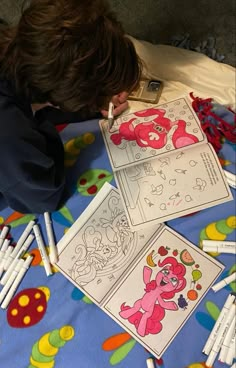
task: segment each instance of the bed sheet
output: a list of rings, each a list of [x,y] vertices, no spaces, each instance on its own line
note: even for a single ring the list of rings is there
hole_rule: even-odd
[[[35,241],[28,252],[35,256],[33,263],[12,300],[7,310],[0,310],[0,368],[7,368],[108,368],[114,366],[121,368],[144,368],[150,354],[126,332],[55,269],[53,276],[47,278]],[[115,186],[114,179],[97,120],[71,124],[60,132],[66,150],[65,163],[67,170],[67,181],[74,193],[62,209],[52,214],[54,228],[57,242],[87,206],[106,180]],[[150,44],[134,40],[137,48],[151,74],[166,81],[161,103],[184,92],[194,91],[201,97],[213,97],[221,103],[234,106],[232,77],[233,69],[210,60],[203,55],[196,54],[189,56],[189,51],[165,46],[157,48]],[[232,283],[217,293],[210,290],[161,359],[156,360],[156,367],[169,368],[203,368],[206,358],[201,351],[228,294],[236,289],[236,283]],[[235,200],[203,211],[171,221],[167,224],[198,246],[203,238],[235,240],[236,231]],[[0,212],[0,225],[10,225],[13,239],[17,240],[28,222],[35,217],[34,215],[23,215],[8,208]],[[235,172],[235,146],[225,141],[219,154],[222,164],[227,170]],[[178,60],[183,57],[186,68],[188,56],[189,67],[197,69],[188,76],[189,80],[184,80],[185,68],[178,66],[175,75],[168,76],[168,70],[163,66],[169,58]],[[221,279],[236,269],[235,259],[232,255],[214,254],[225,266]],[[195,74],[200,67],[209,78],[213,67],[214,71],[221,69],[220,76],[209,87],[208,95],[205,78]],[[41,226],[46,240],[43,216],[36,216]],[[163,69],[161,74],[156,75],[155,56],[160,66],[159,71]],[[131,103],[131,111],[139,109],[144,105]],[[223,368],[228,367],[216,361],[214,368]],[[219,83],[220,79],[227,87],[223,93]],[[198,79],[198,88],[192,84],[193,79]],[[196,65],[194,58],[199,62],[202,66]],[[186,87],[182,92],[180,83]],[[232,191],[235,199],[235,190]]]

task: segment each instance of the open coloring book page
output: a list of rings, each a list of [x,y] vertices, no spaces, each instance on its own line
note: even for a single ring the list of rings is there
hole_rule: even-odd
[[[127,331],[157,357],[161,356],[224,268],[219,262],[206,254],[200,249],[163,224],[150,227],[145,230],[135,232],[130,230],[117,189],[106,182],[102,188],[83,213],[72,226],[58,244],[59,258],[57,268],[77,287],[81,290]]]
[[[172,101],[137,112],[123,116],[115,120],[114,124],[109,132],[107,122],[104,120],[100,121],[100,125],[106,147],[112,168],[115,171],[125,168],[134,164],[143,163],[161,155],[164,156],[178,149],[183,149],[190,146],[206,142],[206,138],[202,130],[197,116],[191,106],[188,97],[184,97]]]
[[[122,203],[117,189],[106,183],[99,192],[84,212],[73,225],[58,244],[59,260],[57,266],[64,275],[78,287],[82,289],[85,294],[100,306],[109,293],[111,288],[119,281],[119,279],[135,258],[147,245],[161,225],[155,225],[142,231],[132,231],[129,227]]]
[[[155,356],[160,357],[183,326],[194,310],[201,301],[211,286],[216,280],[225,267],[174,231],[166,226],[158,231],[150,246],[135,264],[131,266],[122,282],[113,293],[110,298],[106,303],[105,308],[111,317],[117,321],[122,327],[136,338],[148,351],[152,352]]]
[[[206,143],[206,144],[195,146],[188,150],[173,152],[167,157],[161,158],[157,158],[149,162],[130,167],[119,171],[115,173],[115,178],[121,194],[129,223],[131,228],[137,230],[146,226],[164,222],[185,215],[231,200],[233,198],[217,156],[212,146]]]

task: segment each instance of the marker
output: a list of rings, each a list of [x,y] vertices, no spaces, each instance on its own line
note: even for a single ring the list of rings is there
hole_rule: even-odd
[[[0,265],[1,263],[1,262],[5,254],[5,252],[7,249],[10,243],[10,240],[9,239],[5,239],[3,243],[2,248],[0,250]]]
[[[109,103],[108,116],[108,123],[109,129],[111,129],[114,123],[114,116],[113,114],[114,106],[112,102]]]
[[[45,212],[44,215],[45,222],[47,235],[50,252],[49,255],[50,261],[53,265],[54,264],[58,261],[58,254],[57,249],[55,243],[54,236],[53,232],[52,223],[50,216],[48,212]]]
[[[235,351],[236,335],[236,331],[235,331],[232,339],[231,340],[229,350],[228,350],[226,358],[225,363],[229,365],[232,364],[235,357]]]
[[[210,334],[208,338],[202,351],[204,353],[208,356],[210,352],[213,345],[215,341],[219,331],[228,313],[230,308],[234,302],[235,301],[235,297],[233,294],[229,294],[221,311]]]
[[[227,182],[228,182],[229,186],[230,186],[235,189],[236,187],[236,175],[226,170],[223,170],[225,174]]]
[[[0,284],[4,286],[10,276],[16,265],[19,258],[20,258],[23,256],[30,246],[35,237],[34,236],[33,234],[30,234],[26,240],[22,247],[17,254],[15,259],[12,257],[12,253],[9,257],[8,260],[9,262],[9,258],[11,263],[9,265],[6,272],[0,281]]]
[[[154,360],[152,358],[148,358],[146,361],[147,365],[147,368],[155,368]]]
[[[233,272],[233,273],[219,282],[212,286],[213,291],[216,292],[220,290],[232,282],[236,282],[236,272]]]
[[[223,341],[235,315],[236,309],[236,304],[234,303],[233,303],[224,321],[220,328],[215,341],[213,345],[212,349],[207,359],[206,364],[207,367],[212,367],[220,349],[222,345]]]
[[[14,258],[15,258],[17,254],[26,240],[32,229],[35,223],[33,220],[29,222],[27,226],[18,240],[16,245],[13,251],[12,256]]]
[[[33,258],[33,256],[28,256],[24,262],[22,267],[19,271],[4,300],[2,304],[1,303],[1,308],[3,309],[7,308],[7,307],[11,300],[14,294],[21,282],[25,274],[29,268]]]
[[[226,361],[227,354],[230,347],[230,344],[233,336],[235,332],[235,325],[236,317],[235,315],[228,330],[226,334],[222,345],[221,348],[218,360],[223,363]]]
[[[7,261],[9,256],[12,252],[13,250],[13,246],[8,246],[1,261],[0,268],[0,278],[2,274],[5,270],[5,266],[6,262]]]
[[[9,231],[9,227],[8,226],[4,226],[0,234],[0,250],[2,246],[7,235]]]
[[[212,252],[227,253],[236,254],[236,242],[234,241],[219,241],[207,240],[203,240],[202,242],[203,246],[203,250],[207,252]]]
[[[236,175],[231,172],[227,171],[228,170],[223,170],[226,177],[227,179],[228,177],[231,181],[235,182],[235,186],[236,184]]]
[[[228,184],[231,188],[236,189],[236,185],[235,182],[231,181],[228,177],[227,179],[226,177],[227,181]]]
[[[44,266],[47,276],[53,275],[51,274],[54,272],[52,272],[49,259],[46,251],[45,246],[43,242],[42,236],[38,225],[36,223],[33,227],[33,229],[36,239],[41,256]]]
[[[3,288],[0,293],[0,303],[2,302],[8,292],[16,277],[21,268],[22,268],[24,261],[23,259],[19,259],[16,265],[16,266],[7,282]]]

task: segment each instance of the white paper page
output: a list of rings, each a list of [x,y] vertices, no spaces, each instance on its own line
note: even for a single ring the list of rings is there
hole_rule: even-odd
[[[137,255],[144,250],[153,235],[161,226],[155,225],[148,229],[136,232],[130,230],[118,190],[106,182],[105,184],[80,217],[75,222],[58,244],[59,260],[57,264],[58,269],[76,286],[82,290],[91,299],[97,304],[100,305],[111,289],[118,281]]]
[[[225,267],[174,231],[167,227],[164,227],[139,261],[130,268],[123,283],[114,292],[109,301],[105,304],[105,309],[112,318],[117,322],[149,351],[157,357],[161,356],[206,294],[209,289],[216,280]]]
[[[128,168],[115,173],[115,177],[124,205],[129,223],[131,228],[137,230],[156,223],[160,223],[192,213],[233,199],[232,195],[221,166],[212,145],[204,144],[193,147],[189,150],[174,152],[167,157],[153,160],[147,163]]]
[[[157,106],[153,106],[145,110],[122,116],[115,121],[113,126],[109,132],[108,127],[108,122],[105,120],[100,121],[100,126],[110,161],[112,167],[114,171],[137,164],[142,163],[160,156],[165,156],[175,150],[184,149],[189,147],[206,141],[206,137],[202,131],[200,122],[190,104],[188,97],[183,97]]]

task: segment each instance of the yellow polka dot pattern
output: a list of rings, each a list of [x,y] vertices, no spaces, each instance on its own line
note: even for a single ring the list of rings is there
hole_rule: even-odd
[[[31,320],[30,316],[25,316],[23,320],[24,324],[27,325],[31,322]]]
[[[39,312],[42,312],[44,309],[42,305],[39,305],[37,308],[38,313]]]
[[[13,309],[11,312],[12,316],[16,316],[18,314],[18,310],[17,309]]]
[[[27,295],[23,295],[19,298],[18,302],[21,307],[25,307],[29,304],[30,300],[28,296]]]

